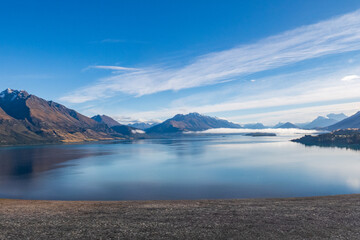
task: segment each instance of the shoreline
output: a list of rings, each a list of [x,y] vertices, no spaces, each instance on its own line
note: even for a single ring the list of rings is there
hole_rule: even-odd
[[[59,201],[8,199],[0,199],[0,239],[37,239],[51,238],[68,239],[133,238],[140,239],[217,239],[231,238],[254,239],[303,239],[360,238],[360,194],[328,196],[291,198],[208,200],[165,200],[143,201]]]

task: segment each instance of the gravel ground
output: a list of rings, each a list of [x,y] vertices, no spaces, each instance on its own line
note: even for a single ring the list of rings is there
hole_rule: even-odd
[[[0,200],[0,239],[360,239],[360,195],[343,195],[339,196],[277,199],[216,200],[164,201],[129,201],[107,202],[93,202],[81,201],[77,202],[59,201]]]

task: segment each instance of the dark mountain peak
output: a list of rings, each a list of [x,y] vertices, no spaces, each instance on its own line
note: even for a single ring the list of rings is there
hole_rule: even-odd
[[[177,120],[187,118],[189,118],[194,117],[192,118],[204,117],[204,116],[198,113],[194,112],[194,113],[183,114],[179,114],[175,115],[172,119],[171,117],[172,120]]]
[[[204,116],[196,112],[192,112],[194,113],[189,113],[186,115],[196,117],[202,117],[200,116],[207,117],[205,116]]]
[[[25,99],[30,96],[29,93],[23,90],[16,90],[8,88],[0,93],[0,99],[3,101],[13,101],[17,99]]]
[[[91,118],[97,122],[105,124],[109,127],[120,126],[121,124],[112,118],[108,116],[104,115],[96,115]]]

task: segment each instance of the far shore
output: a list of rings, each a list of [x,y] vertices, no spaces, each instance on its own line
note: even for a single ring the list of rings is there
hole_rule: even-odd
[[[360,239],[360,193],[351,195],[343,195],[319,197],[265,199],[211,200],[142,201],[58,201],[0,199],[0,239],[162,239]]]

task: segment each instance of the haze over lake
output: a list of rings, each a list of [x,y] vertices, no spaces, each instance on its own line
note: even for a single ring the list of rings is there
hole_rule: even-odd
[[[360,155],[355,150],[335,148],[308,147],[288,140],[303,135],[282,135],[274,137],[255,137],[240,135],[218,135],[185,136],[167,139],[151,139],[110,143],[96,143],[77,145],[55,145],[0,148],[0,198],[50,199],[65,200],[142,200],[165,199],[196,199],[281,197],[310,196],[355,193],[359,192],[360,186]]]

